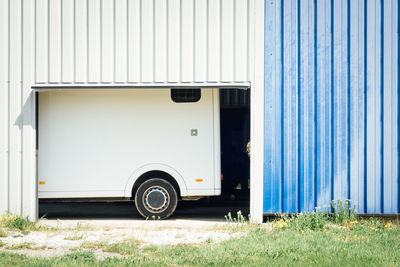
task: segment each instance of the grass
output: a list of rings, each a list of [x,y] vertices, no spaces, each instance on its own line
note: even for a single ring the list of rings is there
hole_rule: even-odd
[[[7,214],[5,215],[0,217],[0,226],[12,230],[19,230],[25,232],[27,231],[36,229],[36,225],[37,223],[36,221],[32,221],[27,218],[21,217],[23,216],[18,216]]]
[[[91,225],[78,222],[77,223],[75,229],[77,231],[91,231],[95,229],[91,226]]]
[[[107,252],[116,253],[123,255],[131,255],[129,256],[139,255],[140,251],[137,244],[135,243],[119,243],[117,244],[112,244],[107,246],[103,251]]]
[[[11,213],[6,213],[5,215],[1,216],[0,217],[0,237],[4,237],[4,233],[5,233],[3,228],[13,231],[17,231],[22,233],[24,235],[28,234],[30,230],[31,231],[58,231],[59,229],[57,228],[40,225],[38,224],[40,221],[46,219],[43,217],[38,220],[34,221],[33,221],[26,217],[19,216],[10,214]]]
[[[8,246],[5,247],[5,249],[11,250],[28,249],[32,249],[33,247],[33,243],[27,242],[23,242],[25,243],[16,244]]]
[[[83,266],[164,266],[172,265],[195,266],[266,266],[279,265],[288,266],[292,265],[307,266],[327,265],[332,266],[360,266],[364,265],[391,266],[400,266],[400,228],[397,222],[387,221],[380,219],[359,219],[336,224],[333,219],[328,219],[321,228],[317,222],[314,227],[310,222],[315,221],[311,214],[304,217],[292,217],[289,221],[285,221],[280,218],[273,222],[272,230],[268,230],[262,226],[253,226],[244,236],[226,241],[221,243],[207,242],[201,245],[154,246],[140,247],[137,242],[131,241],[110,245],[92,245],[87,247],[96,248],[101,248],[105,251],[125,255],[125,258],[108,258],[102,261],[97,260],[93,253],[89,251],[71,253],[62,257],[46,258],[31,258],[11,253],[0,253],[0,266],[68,266],[72,265]],[[287,224],[281,227],[282,221]]]
[[[103,242],[85,242],[83,243],[82,243],[80,247],[86,249],[96,249],[103,248],[107,246],[107,244]]]
[[[64,237],[64,240],[72,240],[70,241],[78,240],[82,240],[83,238],[83,236],[81,235],[71,235],[73,236],[68,236]]]
[[[0,238],[3,237],[8,237],[9,236],[8,232],[7,232],[3,229],[0,228]]]
[[[141,246],[137,240],[128,240],[115,244],[109,244],[101,242],[85,242],[74,252],[60,257],[44,258],[32,258],[12,253],[0,252],[0,266],[69,266],[73,265],[82,266],[167,266],[171,265],[194,266],[269,266],[277,265],[290,266],[365,266],[400,266],[400,230],[399,221],[384,220],[380,218],[361,219],[351,206],[349,201],[332,203],[331,213],[318,209],[314,212],[295,215],[282,215],[268,224],[260,225],[252,224],[240,213],[235,217],[230,214],[226,216],[227,224],[223,230],[233,233],[238,232],[244,233],[240,237],[217,243],[210,238],[202,244],[191,245],[147,246]],[[116,253],[125,256],[121,258],[107,258],[103,260],[96,259],[93,249],[100,249],[106,252]],[[34,248],[28,243],[6,249]],[[78,229],[87,228],[82,225],[77,225]],[[6,245],[0,241],[0,248]]]

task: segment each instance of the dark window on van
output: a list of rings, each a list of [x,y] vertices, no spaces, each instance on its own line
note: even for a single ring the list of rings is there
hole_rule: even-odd
[[[200,100],[201,96],[201,89],[171,89],[171,97],[174,102],[179,103],[197,102]]]

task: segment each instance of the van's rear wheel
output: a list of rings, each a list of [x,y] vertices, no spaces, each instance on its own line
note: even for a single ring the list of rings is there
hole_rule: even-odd
[[[164,219],[169,217],[175,211],[177,204],[178,200],[176,191],[172,185],[168,181],[161,179],[157,178],[153,178],[146,181],[140,185],[136,192],[135,197],[135,204],[138,211],[143,217],[151,219]]]

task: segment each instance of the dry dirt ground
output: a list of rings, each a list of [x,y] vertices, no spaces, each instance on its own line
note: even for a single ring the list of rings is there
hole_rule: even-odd
[[[142,220],[41,220],[38,225],[46,226],[44,228],[49,230],[34,231],[27,233],[23,233],[15,231],[10,231],[8,236],[0,238],[0,251],[5,251],[23,254],[30,256],[42,256],[46,257],[62,255],[76,251],[83,251],[87,250],[94,251],[95,255],[100,259],[107,257],[121,257],[121,254],[105,252],[101,249],[109,245],[132,242],[141,246],[158,245],[197,244],[215,242],[220,242],[234,237],[238,237],[244,233],[230,231],[226,222],[187,220],[148,221]]]
[[[242,235],[243,233],[232,231],[226,221],[225,217],[229,212],[234,216],[239,210],[244,214],[248,214],[249,205],[247,201],[222,202],[224,201],[210,201],[194,201],[180,202],[174,215],[169,220],[145,220],[134,210],[134,204],[125,202],[115,203],[84,202],[80,203],[46,202],[40,203],[39,217],[44,216],[48,219],[40,220],[40,224],[52,230],[34,231],[27,233],[7,230],[9,236],[0,238],[0,251],[7,251],[34,256],[56,256],[74,252],[87,250],[94,251],[99,259],[111,256],[121,257],[120,254],[104,252],[106,246],[123,243],[135,243],[140,246],[188,244],[199,245],[203,243],[218,242]]]

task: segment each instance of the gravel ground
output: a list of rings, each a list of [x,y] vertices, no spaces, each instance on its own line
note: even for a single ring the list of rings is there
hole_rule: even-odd
[[[141,246],[156,245],[197,244],[209,242],[220,242],[235,237],[240,237],[243,233],[230,231],[225,222],[216,222],[192,220],[156,221],[132,220],[41,220],[39,224],[53,228],[53,230],[39,231],[35,231],[23,234],[19,232],[9,232],[9,236],[0,238],[0,251],[5,251],[23,254],[30,256],[42,256],[46,257],[62,255],[76,251],[90,250],[94,252],[97,258],[102,259],[108,257],[123,257],[120,254],[104,252],[101,248],[111,244],[122,243],[133,240]]]

